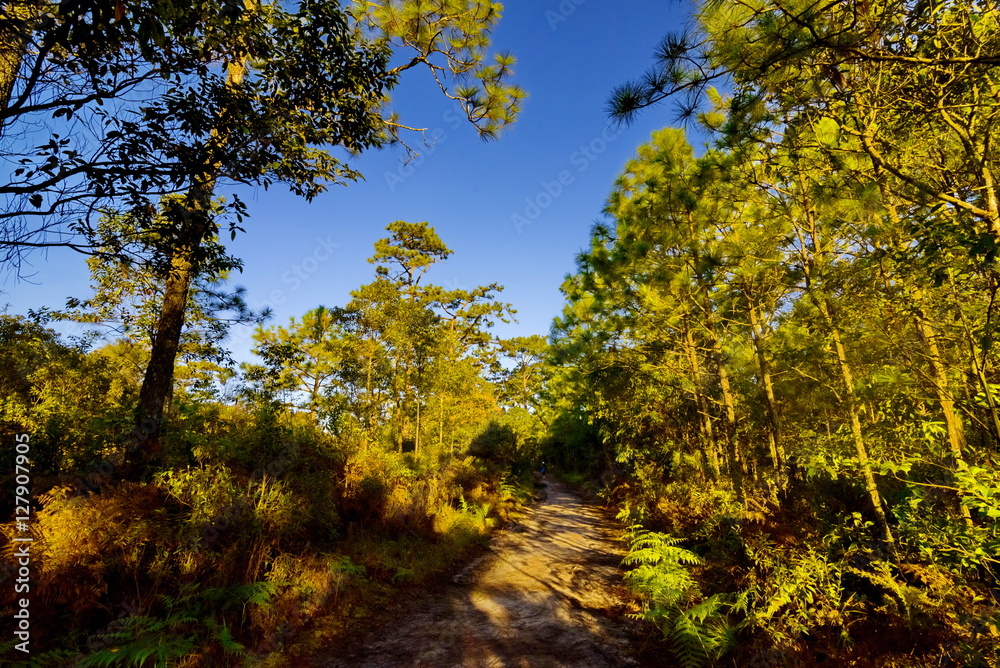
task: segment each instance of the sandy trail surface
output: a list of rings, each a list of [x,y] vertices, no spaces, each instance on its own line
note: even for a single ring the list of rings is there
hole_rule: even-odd
[[[354,651],[316,661],[316,665],[331,668],[594,668],[644,667],[654,665],[632,653],[639,642],[615,615],[624,609],[627,595],[621,583],[622,543],[616,539],[614,526],[604,514],[566,486],[550,479],[543,490],[546,498],[536,503],[519,523],[495,536],[488,553],[462,570],[444,590],[403,603],[399,612],[373,630]]]

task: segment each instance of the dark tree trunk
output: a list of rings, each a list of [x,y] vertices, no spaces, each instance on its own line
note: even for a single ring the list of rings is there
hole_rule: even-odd
[[[141,474],[150,468],[160,457],[163,419],[168,400],[172,395],[174,368],[186,315],[187,302],[192,284],[199,271],[203,244],[214,231],[211,208],[222,157],[229,136],[228,131],[215,128],[206,154],[221,157],[208,159],[199,173],[193,175],[192,184],[181,204],[170,207],[166,214],[177,231],[173,251],[170,255],[163,302],[151,348],[150,357],[138,399],[135,434],[138,446],[126,454],[126,476]],[[229,63],[226,85],[235,86],[242,82],[246,72],[245,61]]]
[[[212,188],[203,186],[190,190],[182,206],[173,208],[168,215],[176,220],[178,232],[175,249],[171,256],[160,313],[151,346],[150,357],[138,398],[136,421],[138,436],[138,448],[127,455],[127,475],[141,473],[157,462],[161,452],[161,435],[165,412],[172,394],[174,369],[186,316],[186,307],[192,284],[199,271],[200,248],[210,232],[211,219],[208,207]]]

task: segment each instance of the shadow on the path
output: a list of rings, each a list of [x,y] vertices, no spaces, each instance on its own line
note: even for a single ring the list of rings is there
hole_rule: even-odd
[[[614,539],[607,518],[556,481],[549,483],[548,498],[530,511],[517,531],[506,531],[493,542],[493,557],[485,560],[466,583],[449,586],[434,596],[422,596],[404,606],[400,614],[373,631],[363,646],[349,655],[317,657],[316,665],[332,668],[592,668],[653,667],[648,661],[637,661],[633,649],[636,639],[616,617],[626,605],[621,583],[621,547]]]

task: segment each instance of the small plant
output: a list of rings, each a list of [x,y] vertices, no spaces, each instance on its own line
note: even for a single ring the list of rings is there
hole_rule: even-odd
[[[184,585],[177,596],[162,596],[163,614],[159,616],[145,615],[133,615],[114,622],[105,633],[95,637],[95,644],[106,646],[82,659],[77,665],[83,668],[95,666],[149,666],[166,667],[176,660],[200,651],[219,649],[231,660],[247,656],[247,649],[234,638],[224,613],[238,611],[242,617],[247,606],[266,606],[281,585],[273,582],[257,582],[223,589],[212,588],[200,590],[196,584]]]
[[[740,594],[733,602],[728,595],[718,594],[702,600],[701,590],[687,567],[701,564],[701,560],[695,553],[678,546],[682,540],[633,525],[626,535],[631,548],[623,563],[637,566],[626,573],[625,578],[630,588],[644,599],[645,610],[632,618],[648,621],[656,625],[671,642],[675,656],[684,668],[697,668],[730,652],[736,645],[736,627],[729,623],[728,612],[745,610],[746,597]]]
[[[747,551],[756,563],[756,584],[749,589],[752,606],[749,623],[765,632],[777,647],[793,647],[804,637],[821,638],[826,637],[832,645],[846,645],[850,643],[849,626],[859,618],[863,608],[857,594],[844,587],[844,574],[849,571],[850,553],[840,558],[835,558],[820,549],[808,548],[783,549],[762,541],[755,545],[747,543]]]

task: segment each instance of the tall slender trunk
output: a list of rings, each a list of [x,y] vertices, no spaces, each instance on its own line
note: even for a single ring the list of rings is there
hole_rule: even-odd
[[[698,246],[693,246],[688,249],[690,265],[697,287],[697,294],[691,299],[695,306],[700,296],[704,318],[705,330],[710,339],[712,357],[723,398],[724,431],[728,470],[737,498],[741,503],[744,499],[743,478],[743,466],[737,434],[735,404],[723,351],[716,329],[714,310],[709,292],[711,286],[703,273],[701,254]],[[687,223],[689,238],[693,240],[699,238],[697,225],[692,212],[687,212]]]
[[[410,359],[404,360],[404,368],[401,397],[399,405],[399,432],[398,439],[399,451],[402,452],[404,448],[404,443],[408,425],[407,412],[409,406],[410,392],[410,373],[411,369],[410,364]]]
[[[759,374],[766,412],[767,427],[770,452],[774,468],[777,474],[779,487],[783,488],[787,483],[786,456],[781,436],[780,425],[770,369],[770,364],[763,343],[763,334],[756,305],[752,301],[750,295],[745,292],[748,300],[748,311],[750,322],[752,339],[758,363]]]
[[[944,418],[953,465],[958,471],[967,467],[962,451],[965,445],[965,435],[960,419],[955,409],[955,400],[951,393],[941,354],[937,342],[937,335],[922,309],[918,307],[915,316],[918,334],[927,351],[928,361],[931,368],[934,390]],[[966,524],[972,525],[971,512],[966,505],[959,503],[959,510]],[[918,305],[920,295],[918,291]]]
[[[952,462],[956,469],[966,467],[962,452],[966,443],[963,425],[955,407],[955,400],[951,390],[943,358],[938,345],[938,335],[924,308],[926,300],[923,288],[915,284],[910,290],[910,299],[914,305],[913,314],[917,333],[927,352],[927,359],[930,367],[933,389],[944,418]],[[885,183],[882,170],[876,169],[879,176],[879,188],[886,206],[892,230],[903,230],[903,225],[894,200]],[[969,508],[959,502],[959,511],[967,525],[971,526],[972,522]],[[905,244],[900,234],[894,233],[891,240],[897,249],[904,250]]]
[[[925,347],[927,352],[928,362],[931,369],[935,394],[942,411],[948,437],[949,449],[955,466],[963,466],[965,463],[962,452],[965,446],[965,438],[963,426],[955,408],[955,401],[951,392],[941,353],[938,344],[937,334],[922,309],[918,308],[915,315],[918,335]]]
[[[1000,203],[997,196],[997,187],[991,170],[988,166],[989,162],[981,157],[983,156],[977,156],[979,164],[982,165],[981,170],[981,177],[986,198],[987,208],[989,214],[987,220],[987,228],[994,238],[1000,242]]]
[[[989,383],[984,366],[980,363],[979,356],[982,346],[983,339],[976,336],[961,307],[961,300],[950,268],[948,272],[949,283],[956,306],[956,312],[962,323],[973,371],[978,383],[986,398],[990,419],[990,424],[987,428],[995,442],[1000,442],[1000,409]]]
[[[935,395],[941,408],[949,442],[949,448],[955,467],[966,465],[961,452],[966,444],[963,426],[955,408],[955,401],[951,391],[943,359],[938,344],[938,336],[924,309],[926,298],[923,290],[918,284],[910,289],[912,301],[915,307],[913,311],[917,334],[926,348],[928,361],[931,371]],[[903,229],[902,222],[894,201],[885,184],[884,179],[880,178],[880,191],[886,204],[889,221],[894,231]],[[905,246],[899,234],[893,234],[893,243],[899,250]],[[967,519],[971,518],[968,508],[962,505],[962,513]],[[882,176],[881,169],[877,173]]]
[[[718,480],[721,476],[721,469],[712,421],[708,411],[707,400],[699,388],[699,379],[701,375],[700,366],[691,329],[685,318],[684,325],[684,347],[691,373],[694,399],[699,416],[699,436],[703,452],[710,467],[710,477],[714,480]]]
[[[705,329],[710,341],[712,356],[723,400],[724,433],[729,475],[737,498],[741,502],[745,500],[743,463],[737,428],[737,421],[734,398],[724,352],[717,330],[713,305],[708,292],[710,287],[699,277],[699,288],[705,320]],[[694,259],[696,266],[699,261],[696,253]]]
[[[393,418],[396,424],[396,450],[402,454],[403,450],[404,430],[405,424],[404,411],[403,409],[405,404],[403,394],[395,387],[399,380],[393,380],[394,389],[395,407]]]
[[[870,461],[860,421],[860,413],[854,383],[852,370],[848,360],[839,329],[836,325],[831,313],[827,299],[823,296],[815,295],[814,301],[823,318],[833,343],[844,391],[844,403],[849,415],[851,430],[856,453],[862,472],[864,486],[871,502],[884,543],[891,552],[895,553],[895,543],[887,519]]]
[[[421,429],[420,420],[421,410],[420,412],[421,404],[419,396],[415,397],[416,405],[415,432],[415,442],[414,449],[415,453],[420,453],[420,435]]]
[[[798,236],[807,293],[819,312],[832,342],[844,392],[844,407],[848,413],[854,447],[861,469],[864,487],[872,507],[884,546],[890,554],[896,556],[896,546],[887,518],[870,460],[860,420],[860,412],[851,368],[842,339],[840,330],[834,317],[828,297],[821,292],[821,286],[817,284],[816,265],[825,252],[823,246],[815,213],[809,198],[804,178],[800,171],[797,175],[803,199],[802,208],[805,218],[807,240],[798,224],[794,227]]]
[[[727,366],[724,359],[724,354],[721,344],[714,331],[714,324],[710,317],[709,324],[712,328],[712,348],[722,394],[725,419],[725,442],[727,449],[727,455],[729,472],[734,488],[738,500],[742,502],[745,498],[744,487],[744,476],[742,456],[737,429],[737,423],[734,396],[732,390]]]

